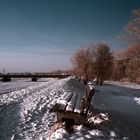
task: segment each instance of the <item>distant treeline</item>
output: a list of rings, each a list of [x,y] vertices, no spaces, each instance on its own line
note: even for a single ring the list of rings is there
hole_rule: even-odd
[[[58,69],[58,70],[47,72],[12,72],[4,73],[0,73],[0,75],[4,75],[2,74],[7,75],[44,75],[57,74],[61,74],[59,75],[64,74],[69,74],[67,75],[71,74],[71,70],[62,70]]]

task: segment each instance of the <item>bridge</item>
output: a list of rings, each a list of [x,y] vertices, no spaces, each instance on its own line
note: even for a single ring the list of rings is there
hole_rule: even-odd
[[[1,73],[0,78],[2,78],[2,81],[5,82],[10,82],[11,80],[11,78],[31,78],[32,81],[37,81],[37,79],[42,78],[66,78],[70,76],[70,74],[2,74]]]

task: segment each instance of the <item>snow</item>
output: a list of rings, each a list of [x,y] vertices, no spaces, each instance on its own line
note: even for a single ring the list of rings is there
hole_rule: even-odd
[[[108,84],[115,85],[123,87],[127,87],[133,89],[140,89],[140,85],[139,85],[135,83],[125,82],[111,81],[107,81],[104,83]]]
[[[138,106],[140,94],[140,85],[134,86],[133,84],[131,85],[130,83],[126,84],[117,82],[110,82],[110,85],[109,82],[105,82],[107,83],[103,86],[96,86],[96,93],[94,102],[95,104],[93,105],[101,109],[110,109],[110,108],[117,111],[121,112],[126,113],[129,115],[137,115],[137,112],[140,112],[140,106]],[[100,98],[102,99],[97,99]]]
[[[139,106],[140,104],[140,97],[135,97],[134,99]]]
[[[19,80],[11,82],[5,83],[0,82],[0,140],[29,140],[36,139],[34,140],[68,139],[77,139],[81,140],[90,139],[110,139],[114,140],[121,139],[136,139],[140,140],[140,132],[139,134],[140,126],[140,85],[110,81],[106,81],[103,86],[95,86],[95,92],[94,97],[92,101],[93,106],[92,111],[88,116],[89,127],[81,125],[77,126],[75,124],[73,133],[67,132],[63,125],[58,129],[56,129],[50,136],[50,133],[55,121],[55,114],[48,112],[54,102],[61,102],[66,104],[66,101],[63,101],[64,96],[68,96],[74,92],[80,93],[84,85],[76,85],[76,82],[72,82],[70,77],[65,79],[41,79],[37,82],[30,82],[27,80]],[[79,86],[76,90],[73,88],[73,85]],[[60,98],[61,96],[61,100],[57,100]],[[90,86],[93,88],[93,85]]]
[[[131,137],[133,134],[133,139],[140,139],[140,131],[139,133],[140,127],[140,103],[140,85],[137,85],[133,83],[126,82],[106,81],[104,85],[102,86],[95,86],[95,90],[96,90],[93,102],[92,101],[95,110],[96,108],[97,110],[105,113],[105,112],[109,113],[110,118],[111,120],[114,124],[113,125],[120,129],[120,133],[124,132],[123,133],[123,135],[125,134],[127,138],[127,136]]]
[[[14,91],[20,89],[21,89],[28,86],[36,84],[34,82],[30,82],[30,80],[26,79],[27,80],[23,79],[21,80],[12,80],[12,82],[4,82],[0,81],[0,95],[3,94]]]
[[[63,94],[63,87],[65,82],[69,80],[70,79],[57,80],[59,79],[47,79],[45,82],[45,80],[38,82],[31,82],[28,87],[26,84],[26,87],[21,89],[22,85],[22,82],[17,82],[19,83],[13,84],[11,81],[11,88],[16,90],[6,93],[0,95],[0,115],[1,113],[0,120],[0,139],[4,140],[11,139],[38,139],[41,137],[47,137],[48,131],[51,127],[53,123],[55,118],[55,114],[50,114],[49,109],[52,103],[53,99],[58,99],[59,96]],[[17,84],[19,85],[18,89],[15,88],[15,85],[16,85],[17,88]],[[3,83],[5,84],[10,85],[10,83]],[[4,92],[3,87],[2,90]]]
[[[101,122],[109,120],[108,114],[101,113],[97,115],[89,118],[88,120],[89,122],[93,122],[95,124],[100,124]]]
[[[95,138],[99,138],[99,139],[104,137],[103,133],[101,131],[97,130],[93,129],[95,130],[88,130],[88,128],[84,127],[86,126],[81,125],[79,126],[78,126],[74,128],[74,132],[73,133],[69,133],[63,128],[58,129],[55,131],[56,132],[52,134],[50,138],[47,139],[50,140],[48,139],[54,140],[52,139],[58,140],[62,139],[69,140],[75,140],[73,139],[80,140],[91,139]]]

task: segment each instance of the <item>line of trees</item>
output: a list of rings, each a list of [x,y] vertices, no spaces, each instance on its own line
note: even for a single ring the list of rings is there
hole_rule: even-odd
[[[121,81],[120,80],[124,79],[128,80],[132,82],[136,82],[140,83],[140,10],[134,10],[132,14],[132,18],[131,20],[125,28],[125,30],[121,36],[120,37],[123,41],[127,42],[128,47],[126,49],[120,50],[113,52],[110,51],[110,47],[106,43],[102,43],[102,42],[96,44],[92,44],[88,47],[81,48],[76,51],[71,60],[73,64],[74,68],[74,74],[83,79],[87,81],[93,79],[97,78],[97,84],[102,84],[104,80],[108,79],[117,80]]]
[[[113,59],[112,54],[108,45],[104,43],[99,43],[94,45],[95,44],[90,45],[90,47],[85,48],[81,48],[76,51],[71,60],[74,66],[74,74],[83,79],[86,81],[96,78],[98,83],[102,84],[104,80],[109,78],[110,77],[110,73],[112,69],[112,63]]]

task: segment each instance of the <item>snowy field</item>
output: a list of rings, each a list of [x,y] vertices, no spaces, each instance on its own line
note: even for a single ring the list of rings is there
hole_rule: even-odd
[[[140,140],[140,86],[133,84],[127,83],[111,82],[107,82],[102,86],[95,86],[96,91],[94,97],[92,101],[93,106],[91,109],[94,113],[89,114],[89,122],[90,129],[85,126],[75,126],[73,134],[69,134],[63,127],[57,130],[50,136],[49,132],[55,121],[55,114],[49,112],[49,109],[54,100],[56,100],[62,95],[67,92],[70,92],[68,88],[69,87],[68,82],[72,78],[67,78],[65,79],[41,79],[37,82],[31,82],[27,80],[22,80],[6,83],[0,82],[0,140],[28,140],[65,139],[77,139],[81,140],[88,139],[93,139],[97,140],[100,139],[120,140],[118,139],[127,140]]]
[[[2,89],[0,97],[0,140],[18,139],[24,139],[28,140],[33,139],[38,139],[41,137],[46,137],[49,129],[54,121],[54,114],[50,114],[48,109],[53,99],[58,98],[62,93],[64,84],[68,79],[61,80],[53,79],[46,79],[48,80],[43,80],[43,82],[39,81],[40,82],[28,82],[28,84],[24,81],[16,83],[0,83],[0,89]],[[4,92],[4,87],[7,87],[5,88],[6,92]],[[12,92],[10,92],[10,91],[10,86],[12,90]]]
[[[33,82],[31,82],[31,79],[12,79],[12,82],[7,82],[3,83],[5,82],[0,81],[0,95],[3,94],[11,92],[17,90],[21,89],[30,85],[36,84]]]

